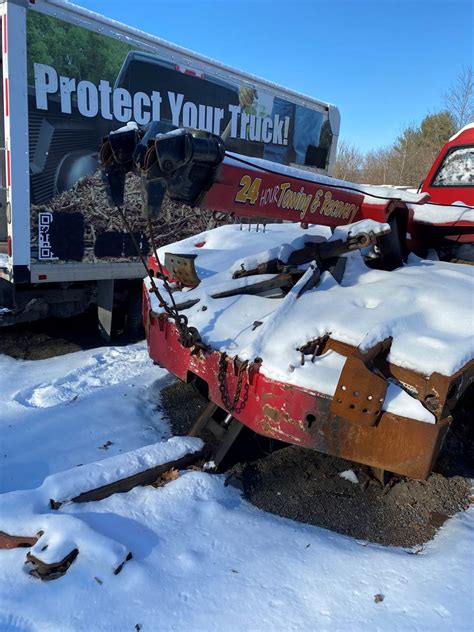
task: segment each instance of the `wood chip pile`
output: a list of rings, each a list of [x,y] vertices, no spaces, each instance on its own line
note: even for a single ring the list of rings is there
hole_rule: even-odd
[[[99,234],[108,231],[127,232],[119,213],[109,206],[99,171],[94,174],[86,177],[77,182],[74,187],[57,195],[43,205],[31,207],[31,240],[33,249],[37,248],[38,240],[38,213],[59,211],[73,213],[82,212],[85,222],[84,238],[85,242],[85,252],[84,261],[95,261],[94,245]],[[187,237],[226,222],[216,220],[209,211],[177,204],[165,198],[160,216],[152,222],[157,246],[164,245]],[[126,176],[125,199],[125,209],[133,232],[142,234],[148,238],[148,221],[142,216],[140,178],[136,174],[130,173]],[[231,217],[223,216],[228,224]]]

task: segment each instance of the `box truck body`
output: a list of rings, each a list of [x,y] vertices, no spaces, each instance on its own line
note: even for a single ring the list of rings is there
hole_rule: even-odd
[[[4,123],[0,139],[0,325],[30,320],[50,315],[65,316],[81,311],[91,303],[98,303],[103,331],[110,335],[112,310],[118,282],[124,296],[145,273],[115,212],[100,206],[103,193],[98,174],[98,150],[103,136],[132,120],[143,126],[158,120],[165,130],[175,127],[202,128],[225,137],[229,149],[245,155],[261,157],[285,164],[295,164],[329,174],[334,161],[339,130],[339,113],[336,107],[313,99],[239,71],[79,7],[56,0],[6,0],[0,3],[2,52],[2,87],[0,99]],[[133,226],[144,253],[149,249],[145,226],[138,216]]]

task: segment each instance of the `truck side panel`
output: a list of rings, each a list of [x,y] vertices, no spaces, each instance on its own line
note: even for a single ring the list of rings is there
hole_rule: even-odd
[[[50,0],[38,0],[33,4],[26,4],[26,27],[27,59],[22,68],[23,94],[27,89],[31,215],[30,220],[32,280],[40,282],[57,278],[57,273],[43,272],[48,266],[58,268],[67,280],[77,279],[87,267],[110,265],[113,278],[120,264],[134,260],[134,254],[119,218],[108,207],[97,171],[99,147],[103,136],[131,121],[144,125],[158,120],[166,132],[172,126],[201,128],[226,137],[229,149],[251,156],[261,157],[285,164],[300,164],[327,174],[333,161],[339,125],[338,112],[336,108],[236,71],[190,52],[72,5]],[[138,240],[147,253],[146,228],[140,214],[139,201],[132,195],[127,201]],[[75,265],[78,271],[72,277],[70,271]],[[20,221],[19,230],[24,230],[25,223]]]
[[[30,212],[28,146],[28,111],[26,73],[26,9],[18,4],[8,3],[3,5],[2,26],[2,53],[4,108],[5,156],[6,160],[6,213],[7,219],[14,217],[14,221],[8,222],[8,235],[10,239],[11,261],[14,281],[22,283],[29,281],[30,251]]]

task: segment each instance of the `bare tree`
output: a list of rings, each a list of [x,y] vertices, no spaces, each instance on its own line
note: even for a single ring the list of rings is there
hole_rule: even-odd
[[[333,172],[334,177],[344,180],[354,181],[358,181],[363,163],[363,154],[354,146],[342,141],[339,145]]]
[[[467,124],[474,121],[474,72],[472,66],[464,67],[459,75],[448,91],[444,96],[445,103],[455,122],[458,129],[462,128]]]

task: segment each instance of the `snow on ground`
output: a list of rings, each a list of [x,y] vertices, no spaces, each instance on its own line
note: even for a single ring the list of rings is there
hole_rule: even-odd
[[[0,492],[37,487],[50,474],[131,450],[167,437],[168,429],[159,416],[153,412],[161,386],[170,383],[170,376],[164,371],[152,365],[144,343],[128,347],[96,349],[40,361],[19,361],[0,355],[0,429],[1,435]],[[109,441],[113,443],[106,448],[102,447]]]
[[[223,477],[192,470],[162,488],[145,487],[98,502],[64,506],[53,515],[76,527],[67,536],[82,538],[79,555],[63,578],[43,583],[24,572],[25,549],[0,550],[0,630],[14,632],[101,630],[239,631],[360,630],[468,631],[474,628],[473,590],[474,586],[474,509],[449,520],[433,540],[421,550],[385,548],[267,514],[244,501],[237,490],[225,487]],[[167,439],[170,433],[156,408],[160,389],[170,381],[166,373],[148,361],[144,343],[123,348],[96,349],[36,362],[20,361],[0,356],[0,398],[1,492],[39,488],[47,476]],[[133,557],[116,577],[112,572],[113,563],[126,551],[132,551]],[[41,500],[37,492],[22,492],[27,496]],[[11,494],[0,495],[3,508]],[[107,450],[99,448],[112,441]],[[45,507],[45,516],[54,514]]]

